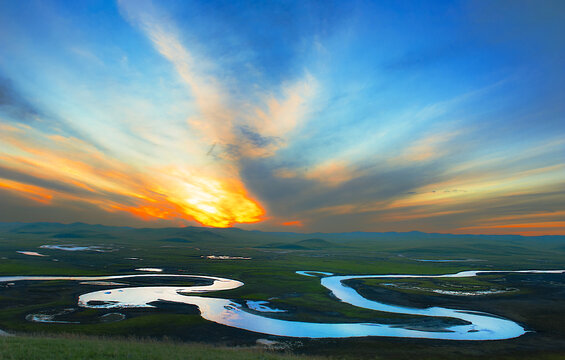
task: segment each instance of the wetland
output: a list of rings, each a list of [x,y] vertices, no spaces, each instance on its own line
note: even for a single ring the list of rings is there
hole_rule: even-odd
[[[232,346],[250,345],[266,337],[271,341],[286,342],[297,353],[359,357],[370,357],[374,350],[393,358],[400,358],[419,349],[425,354],[456,348],[470,356],[477,353],[490,356],[512,353],[525,356],[541,353],[553,354],[565,351],[565,337],[557,319],[565,313],[563,302],[565,291],[562,238],[482,237],[478,239],[438,234],[310,234],[249,232],[237,229],[178,228],[162,229],[140,229],[94,226],[83,224],[5,224],[1,227],[0,329],[12,333],[74,333],[90,335],[167,337],[185,341],[201,341]],[[95,236],[72,239],[72,246],[86,250],[60,251],[68,246],[74,228],[91,231]],[[22,247],[30,251],[41,249],[45,257],[17,255]],[[511,254],[495,250],[502,242],[513,245]],[[187,239],[164,247],[162,239]],[[394,350],[398,343],[410,343],[410,349]],[[209,257],[209,253],[222,254],[222,261]],[[65,233],[65,243],[61,243],[57,233]],[[473,246],[478,240],[483,243],[483,250]],[[114,249],[108,253],[89,249]]]

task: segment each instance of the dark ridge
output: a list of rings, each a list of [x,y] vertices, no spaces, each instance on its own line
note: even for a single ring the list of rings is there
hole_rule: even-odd
[[[298,250],[309,250],[309,249],[303,246],[298,245],[294,244],[282,244],[277,243],[273,244],[270,244],[265,246],[265,247],[281,249]]]
[[[53,234],[53,238],[62,239],[79,239],[88,238],[107,239],[111,239],[116,237],[114,236],[109,234],[97,232],[95,231],[77,231],[73,232],[70,232],[58,233],[54,235]]]
[[[195,238],[200,239],[222,239],[226,238],[222,235],[218,234],[212,230],[202,230],[207,228],[188,227],[182,228],[175,233],[181,237]]]
[[[191,243],[194,241],[183,238],[175,237],[171,237],[173,238],[168,238],[162,239],[159,241],[167,242],[184,243]]]
[[[326,240],[317,238],[310,238],[312,239],[307,239],[296,242],[295,244],[301,246],[309,248],[323,248],[335,246],[335,244]]]
[[[273,243],[262,246],[264,248],[275,248],[279,249],[300,250],[316,250],[323,249],[336,246],[336,244],[325,240],[316,238],[306,239],[302,240],[292,243]]]
[[[70,238],[85,238],[86,236],[82,234],[76,233],[61,233],[53,235],[53,238],[65,239]]]
[[[269,232],[257,230],[244,230],[236,228],[218,228],[190,226],[186,227],[142,228],[136,228],[128,226],[110,226],[77,222],[70,224],[43,222],[32,223],[18,222],[0,222],[0,228],[10,232],[19,233],[41,234],[70,232],[79,230],[86,231],[122,231],[127,230],[149,232],[170,231],[174,235],[190,237],[198,237],[212,239],[226,238],[221,233],[231,234],[238,233],[263,234],[297,240],[305,236],[310,236],[317,239],[337,241],[356,240],[377,240],[385,238],[396,238],[400,240],[421,239],[441,239],[457,237],[462,239],[477,240],[475,239],[514,241],[540,240],[547,241],[561,241],[565,239],[565,235],[551,235],[527,236],[503,234],[499,235],[458,234],[440,233],[426,233],[418,231],[400,232],[365,232],[361,231],[336,233],[323,233],[319,232],[309,233],[283,232]]]

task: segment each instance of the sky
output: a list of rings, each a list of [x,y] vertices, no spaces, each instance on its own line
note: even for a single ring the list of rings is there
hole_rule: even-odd
[[[0,221],[85,223],[152,227],[192,225],[295,232],[418,231],[463,234],[565,235],[565,2],[560,0],[438,1],[150,1],[142,0],[80,1],[0,1]]]

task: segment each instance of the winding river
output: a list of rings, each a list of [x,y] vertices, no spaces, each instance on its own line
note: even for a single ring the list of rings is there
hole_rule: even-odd
[[[435,275],[362,275],[336,276],[331,273],[312,271],[296,271],[300,275],[321,278],[321,285],[328,289],[341,301],[357,307],[384,312],[422,316],[452,318],[462,320],[468,324],[450,326],[437,330],[425,330],[412,328],[408,325],[369,323],[314,323],[277,319],[264,316],[228,299],[196,296],[190,294],[232,289],[245,285],[240,281],[212,276],[161,274],[147,274],[100,276],[89,277],[85,276],[10,276],[0,277],[0,282],[62,280],[80,281],[96,281],[145,277],[187,278],[212,281],[210,285],[182,286],[152,286],[116,288],[92,292],[79,296],[78,305],[87,308],[145,308],[156,307],[155,302],[164,301],[193,305],[198,307],[203,318],[220,324],[260,333],[290,337],[319,338],[334,338],[378,336],[451,340],[497,340],[517,337],[527,332],[522,326],[515,322],[488,313],[439,307],[417,308],[398,306],[366,299],[353,289],[344,284],[345,280],[376,278],[446,278],[471,277],[492,273],[510,273],[563,274],[565,270],[523,270],[519,271],[465,271],[453,274]]]

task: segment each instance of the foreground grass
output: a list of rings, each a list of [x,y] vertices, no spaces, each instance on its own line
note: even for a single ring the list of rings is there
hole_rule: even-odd
[[[249,359],[279,360],[290,359],[298,360],[303,359],[327,359],[320,357],[309,357],[286,354],[281,354],[259,349],[218,347],[209,345],[194,343],[181,343],[169,341],[162,341],[147,339],[112,339],[97,337],[89,337],[73,335],[49,336],[40,335],[36,336],[26,336],[0,337],[0,359],[28,360],[39,359],[45,360],[54,359],[154,359],[172,360],[179,359],[224,359],[228,360]]]
[[[336,359],[411,360],[417,358],[421,360],[481,360],[486,358],[494,360],[565,360],[565,354],[560,353],[532,354],[497,354],[493,356],[486,356],[482,354],[470,355],[447,349],[420,348],[405,352],[401,351],[395,351],[391,353],[385,349],[374,348],[370,353],[342,355],[335,357],[295,355],[288,353],[278,353],[257,348],[243,347],[229,347],[215,346],[197,343],[185,343],[162,340],[148,339],[141,339],[90,337],[72,334],[56,335],[48,335],[0,336],[0,360],[44,360],[59,359],[66,360],[129,359],[142,360],[146,359],[157,360],[195,359],[206,360],[210,359],[227,360],[259,359],[264,360],[325,360]]]

